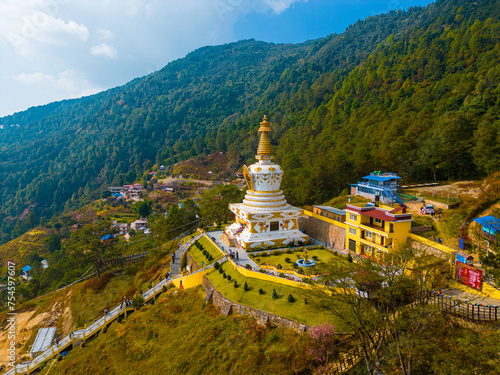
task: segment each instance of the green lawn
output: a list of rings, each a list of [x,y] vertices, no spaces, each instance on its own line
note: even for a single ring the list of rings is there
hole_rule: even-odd
[[[204,236],[197,241],[211,254],[215,261],[223,257],[223,254]],[[193,244],[188,251],[197,265],[201,267],[203,261],[205,265],[209,264],[208,260],[205,256],[202,251],[201,251]]]
[[[281,253],[277,255],[269,255],[265,257],[259,256],[257,253],[254,260],[260,259],[260,262],[276,266],[280,265],[286,269],[292,269],[295,262],[299,259],[303,258],[304,254],[303,251],[297,251],[289,254],[285,253]],[[332,253],[326,250],[318,249],[313,250],[309,250],[308,254],[308,258],[315,261],[318,265],[322,263],[327,263],[331,260],[335,258],[341,258],[341,256],[336,256]],[[290,263],[286,262],[286,258],[290,258]],[[312,258],[316,255],[317,259]]]
[[[304,302],[308,291],[281,284],[243,276],[228,263],[223,265],[224,271],[227,275],[231,275],[231,282],[224,278],[222,274],[215,270],[207,275],[208,278],[217,290],[227,298],[234,302],[240,303],[251,307],[270,312],[280,316],[311,325],[316,325],[325,322],[330,322],[335,325],[334,318],[330,315],[314,310]],[[296,302],[291,303],[287,300],[290,293],[295,297]],[[273,288],[279,295],[279,299],[272,299]],[[249,291],[244,291],[244,284],[246,280],[250,289]],[[234,279],[240,286],[234,289]],[[263,289],[265,294],[259,295],[259,289]]]

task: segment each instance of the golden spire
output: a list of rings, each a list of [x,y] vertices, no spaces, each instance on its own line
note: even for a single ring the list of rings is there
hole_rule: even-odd
[[[259,132],[261,132],[260,140],[257,152],[256,159],[259,160],[270,160],[273,158],[271,145],[269,135],[268,133],[271,132],[270,124],[267,120],[267,116],[264,116],[263,120],[260,124]]]

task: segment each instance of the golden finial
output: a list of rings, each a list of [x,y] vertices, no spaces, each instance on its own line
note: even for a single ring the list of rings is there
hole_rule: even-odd
[[[259,160],[270,160],[273,158],[271,145],[269,135],[268,133],[271,131],[270,124],[267,120],[267,116],[264,116],[263,120],[260,124],[259,132],[261,132],[260,140],[257,152],[256,159]]]

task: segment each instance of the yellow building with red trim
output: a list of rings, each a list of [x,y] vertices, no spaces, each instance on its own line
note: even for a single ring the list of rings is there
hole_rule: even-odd
[[[385,255],[397,248],[398,244],[405,243],[410,235],[412,217],[411,213],[407,212],[404,206],[395,208],[375,202],[355,204],[348,204],[346,208],[346,247],[350,250],[362,255],[373,257],[379,259],[383,259]]]

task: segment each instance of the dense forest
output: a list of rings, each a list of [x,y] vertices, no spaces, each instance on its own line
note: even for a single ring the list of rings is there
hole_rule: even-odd
[[[250,40],[219,46],[201,48],[147,76],[99,94],[76,100],[68,100],[34,108],[0,119],[0,124],[9,125],[0,130],[0,244],[16,237],[45,217],[49,219],[55,213],[78,207],[99,196],[106,186],[135,181],[156,164],[169,164],[217,151],[227,152],[232,163],[251,163],[257,147],[257,127],[263,115],[267,114],[273,124],[272,140],[277,160],[286,170],[283,186],[289,202],[299,205],[325,201],[338,194],[370,170],[396,171],[408,182],[473,178],[481,177],[500,169],[500,66],[500,27],[498,2],[494,0],[461,1],[441,0],[426,7],[414,7],[404,11],[394,11],[356,22],[343,33],[296,45],[267,43]]]

